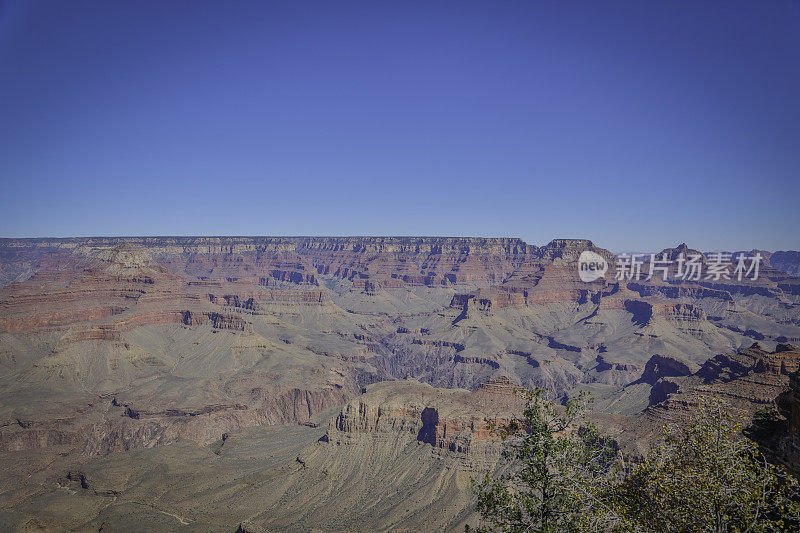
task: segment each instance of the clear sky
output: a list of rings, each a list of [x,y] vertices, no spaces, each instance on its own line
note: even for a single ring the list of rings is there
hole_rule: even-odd
[[[175,235],[462,235],[519,237],[539,246],[556,237],[584,237],[613,250],[653,250],[685,241],[698,249],[800,249],[800,3],[790,0],[577,2],[555,1],[236,1],[70,1],[0,0],[0,236]]]

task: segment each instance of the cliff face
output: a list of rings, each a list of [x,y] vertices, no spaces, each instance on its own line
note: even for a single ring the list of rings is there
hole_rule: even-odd
[[[514,394],[516,386],[507,378],[499,378],[488,381],[472,393],[436,389],[413,382],[391,382],[370,386],[366,395],[345,405],[339,415],[331,422],[326,440],[343,445],[354,435],[379,435],[385,433],[403,433],[411,435],[418,441],[443,450],[466,453],[498,444],[498,437],[490,432],[491,424],[502,425],[519,415],[525,407],[521,397]]]
[[[697,405],[701,398],[722,398],[733,406],[751,414],[772,404],[780,393],[790,386],[791,376],[800,366],[800,349],[790,344],[780,344],[771,352],[763,349],[757,342],[750,347],[738,352],[718,355],[706,361],[698,371],[690,375],[685,372],[687,368],[674,362],[669,362],[670,372],[660,375],[651,393],[649,413],[662,418],[680,418],[683,413]],[[653,356],[659,358],[656,363],[663,361],[662,356]],[[649,378],[657,377],[650,372]]]
[[[81,257],[113,252],[124,247],[141,249],[173,272],[202,277],[237,277],[258,275],[281,282],[318,285],[318,275],[350,279],[370,277],[378,281],[396,279],[411,285],[441,285],[499,281],[523,263],[542,259],[537,248],[518,239],[508,238],[434,237],[121,237],[116,238],[36,239],[0,239],[1,284],[28,277],[45,266],[47,257]],[[436,257],[435,261],[428,261],[429,256]]]
[[[515,238],[437,237],[91,237],[83,238],[0,239],[0,248],[9,251],[33,249],[48,250],[74,250],[88,247],[101,248],[114,248],[121,245],[133,245],[146,248],[153,254],[167,254],[171,255],[205,253],[234,254],[252,252],[296,252],[304,250],[332,252],[381,253],[478,254],[490,254],[497,255],[534,253],[537,248]]]

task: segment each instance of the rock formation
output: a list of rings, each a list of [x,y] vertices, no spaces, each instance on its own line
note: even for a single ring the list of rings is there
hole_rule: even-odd
[[[136,515],[152,530],[192,524],[204,530],[267,529],[461,529],[475,517],[469,506],[469,477],[495,466],[499,447],[488,431],[490,423],[508,420],[523,408],[514,388],[544,387],[551,398],[562,400],[588,388],[597,398],[595,418],[633,456],[663,422],[682,418],[702,396],[722,397],[751,412],[771,405],[798,369],[800,332],[800,279],[779,268],[783,257],[773,253],[759,280],[617,280],[613,270],[591,284],[580,281],[576,261],[588,249],[614,262],[614,256],[585,239],[556,239],[540,248],[512,238],[369,237],[136,237],[69,239],[0,239],[0,453],[12,470],[7,474],[14,510],[0,510],[0,522],[13,528],[100,529]],[[45,500],[57,501],[49,519],[37,512]],[[781,405],[787,420],[795,420],[790,393]],[[693,251],[683,245],[664,251],[669,256]],[[206,487],[190,499],[184,498],[186,487]]]

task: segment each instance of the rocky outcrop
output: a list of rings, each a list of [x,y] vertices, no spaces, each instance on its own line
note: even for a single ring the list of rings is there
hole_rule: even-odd
[[[580,254],[584,251],[592,251],[606,258],[612,268],[614,264],[613,256],[610,252],[594,245],[593,241],[586,239],[554,239],[549,243],[536,251],[537,256],[544,261],[550,262],[556,259],[560,259],[566,262],[576,262]]]
[[[506,289],[505,290],[497,287],[491,287],[490,289],[478,291],[474,293],[460,294],[455,294],[452,299],[450,305],[457,308],[461,309],[463,318],[469,318],[475,311],[489,316],[494,310],[512,307],[524,307],[527,302],[527,292],[522,290]]]
[[[757,342],[750,347],[738,352],[718,355],[705,362],[698,371],[691,375],[668,377],[662,377],[654,384],[650,397],[650,406],[658,404],[657,408],[649,412],[663,418],[679,416],[685,411],[698,404],[701,397],[725,399],[735,407],[751,413],[773,403],[776,397],[789,385],[790,375],[800,367],[800,351],[795,346],[786,344],[780,345],[772,352],[764,350]],[[677,370],[685,370],[681,367]]]
[[[500,364],[493,359],[488,357],[472,356],[462,356],[457,353],[454,357],[454,362],[459,363],[476,364],[485,365],[491,368],[496,369],[500,368]]]
[[[697,366],[676,356],[655,354],[646,362],[640,381],[654,385],[659,379],[670,377],[687,376],[697,370]]]
[[[182,323],[191,326],[199,325],[208,322],[214,329],[222,329],[246,332],[252,332],[252,325],[239,315],[231,314],[224,314],[215,312],[199,313],[195,313],[191,311],[186,311],[182,313]]]
[[[161,265],[157,263],[144,247],[131,243],[125,243],[112,248],[96,249],[85,247],[78,248],[78,253],[87,256],[91,261],[87,269],[99,269],[108,274],[116,275],[128,280],[146,283],[153,283],[155,276],[166,274],[166,269]]]
[[[602,354],[596,357],[597,364],[595,370],[598,374],[594,381],[605,384],[618,386],[622,385],[626,385],[636,380],[641,371],[641,366],[631,363],[626,363],[607,361]]]
[[[765,374],[787,375],[797,370],[800,363],[797,346],[789,344],[778,344],[774,352],[768,352],[755,342],[750,348],[733,354],[722,354],[709,359],[698,372],[698,376],[702,377],[706,382],[717,381],[730,381],[746,375],[750,373]]]
[[[800,276],[800,252],[796,251],[778,251],[771,254],[769,258],[769,262],[770,266],[794,276]]]
[[[254,296],[252,296],[245,294],[240,294],[217,296],[213,294],[209,294],[209,299],[211,302],[221,306],[231,306],[250,311],[257,311],[260,307]]]
[[[319,285],[315,275],[311,273],[300,271],[302,270],[290,270],[272,269],[270,273],[271,278],[280,281],[298,284]]]
[[[346,444],[350,435],[361,434],[405,433],[414,435],[419,442],[450,452],[467,453],[497,442],[497,436],[491,433],[491,425],[507,423],[524,408],[524,401],[521,396],[514,394],[515,385],[506,378],[499,378],[487,382],[473,393],[435,389],[412,381],[400,382],[388,382],[371,385],[364,396],[347,404],[331,424],[326,438],[327,442]]]
[[[235,315],[216,313],[207,313],[206,316],[214,328],[219,329],[226,329],[247,332],[252,332],[252,328],[251,324],[245,321],[241,316]]]
[[[656,254],[658,260],[659,259],[665,258],[670,261],[676,261],[681,255],[686,258],[692,255],[697,255],[701,256],[701,260],[705,262],[705,256],[700,251],[688,247],[687,243],[683,243],[673,248],[667,248]]]
[[[169,409],[162,411],[139,410],[133,407],[125,407],[121,415],[94,426],[90,430],[80,450],[85,455],[106,454],[112,452],[138,449],[173,443],[180,439],[186,439],[204,445],[219,439],[222,434],[242,427],[264,425],[269,425],[263,414],[240,405],[221,406],[221,405],[203,407],[195,411],[187,411],[179,409]]]
[[[420,339],[414,338],[411,342],[412,344],[428,346],[440,347],[444,347],[451,348],[457,352],[463,351],[465,348],[464,344],[448,341],[443,341]]]
[[[675,380],[667,378],[661,378],[655,382],[650,392],[648,400],[648,405],[653,406],[665,402],[670,396],[680,391],[680,386]]]

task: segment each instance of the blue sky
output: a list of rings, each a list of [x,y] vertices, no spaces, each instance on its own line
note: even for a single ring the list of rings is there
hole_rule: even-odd
[[[460,1],[456,2],[191,2],[159,1],[113,2],[0,0],[0,236],[157,235],[450,235],[515,236],[540,246],[555,237],[584,237],[612,250],[655,250],[684,241],[699,249],[800,249],[800,3],[795,1],[645,2]]]

